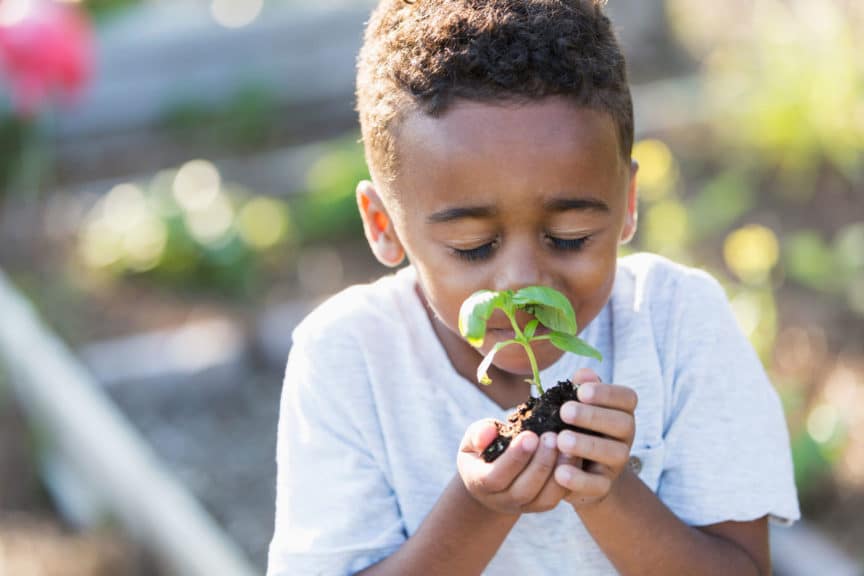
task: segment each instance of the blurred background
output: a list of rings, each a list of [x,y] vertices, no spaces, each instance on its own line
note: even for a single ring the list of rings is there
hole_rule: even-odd
[[[143,447],[147,469],[163,470],[202,512],[201,520],[251,572],[263,572],[273,520],[275,438],[281,375],[293,327],[315,303],[343,287],[385,274],[366,248],[354,200],[354,184],[367,176],[353,104],[354,61],[372,0],[78,0],[0,0],[0,269],[5,276],[0,296],[0,574],[181,574],[179,554],[150,534],[171,529],[172,516],[136,523],[137,507],[166,500],[144,489],[132,496],[112,495],[126,444],[109,442],[121,428]],[[607,5],[628,56],[636,110],[641,229],[627,251],[649,250],[708,270],[724,284],[741,327],[756,348],[785,405],[805,523],[861,570],[864,555],[864,183],[864,4],[853,0],[613,0]],[[81,382],[114,429],[73,401],[51,401]],[[62,441],[80,427],[92,429],[97,445]],[[10,313],[22,295],[35,311],[31,316]],[[40,376],[58,354],[65,358],[50,380]]]

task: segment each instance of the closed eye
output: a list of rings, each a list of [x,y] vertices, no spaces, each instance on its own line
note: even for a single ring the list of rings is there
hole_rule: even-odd
[[[566,239],[558,238],[553,236],[547,235],[547,240],[554,249],[565,251],[578,251],[582,249],[589,240],[591,236],[585,236],[580,238]]]
[[[458,257],[466,261],[475,261],[484,260],[490,257],[497,244],[497,240],[482,245],[478,247],[469,249],[465,249],[451,248],[452,252]]]

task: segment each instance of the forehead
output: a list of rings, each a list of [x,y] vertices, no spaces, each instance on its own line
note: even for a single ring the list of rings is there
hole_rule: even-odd
[[[472,196],[510,190],[529,190],[534,194],[580,192],[579,187],[595,194],[618,188],[625,164],[620,154],[614,122],[609,114],[576,106],[562,99],[549,98],[524,104],[498,104],[459,101],[442,116],[436,118],[415,111],[404,118],[395,140],[399,167],[394,183],[400,195],[419,193],[434,187],[437,196],[450,196],[471,191]]]

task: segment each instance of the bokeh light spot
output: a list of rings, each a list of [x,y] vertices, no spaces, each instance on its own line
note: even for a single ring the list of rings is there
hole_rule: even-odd
[[[686,248],[689,235],[689,220],[686,210],[682,204],[676,201],[662,201],[649,208],[644,219],[644,242],[647,249],[667,255],[680,255]]]
[[[638,181],[640,197],[649,202],[654,202],[668,196],[675,184],[677,177],[677,167],[673,156],[667,145],[660,140],[652,139],[639,141],[634,147],[632,156],[639,164]]]
[[[117,263],[123,254],[120,245],[123,237],[103,218],[94,218],[89,221],[83,229],[79,238],[79,254],[84,264],[89,268],[98,269],[107,268]]]
[[[753,294],[745,292],[730,300],[730,304],[736,319],[742,331],[748,338],[752,337],[760,323],[762,314],[760,300]]]
[[[833,437],[839,421],[838,412],[836,408],[829,404],[820,404],[812,410],[807,419],[807,430],[812,439],[818,443],[824,444],[830,441]]]
[[[151,214],[150,216],[141,220],[125,234],[122,244],[125,260],[129,268],[137,272],[141,272],[152,269],[158,265],[164,253],[167,242],[167,229],[161,220]]]
[[[255,21],[259,16],[263,8],[263,0],[213,0],[210,9],[212,18],[220,25],[227,28],[240,28],[248,25]]]
[[[146,217],[148,210],[146,198],[140,188],[133,184],[128,183],[117,186],[110,190],[103,202],[102,215],[110,226],[119,233],[123,233],[132,228],[141,220]]]
[[[274,246],[285,240],[289,230],[288,208],[285,203],[271,198],[257,197],[246,203],[241,210],[238,216],[237,227],[241,237],[245,242],[254,248],[263,250]]]
[[[221,177],[217,169],[211,162],[204,160],[193,160],[183,165],[178,171],[174,179],[173,191],[176,202],[185,210],[192,212],[206,210],[219,194],[221,185]]]
[[[765,281],[779,258],[779,243],[776,236],[772,230],[760,225],[749,225],[734,231],[728,235],[724,243],[723,252],[725,261],[730,270],[743,281],[751,283],[759,283]]]
[[[226,240],[234,222],[234,210],[229,199],[223,194],[219,194],[203,209],[187,213],[186,218],[186,225],[191,235],[200,243],[206,246],[215,246]]]

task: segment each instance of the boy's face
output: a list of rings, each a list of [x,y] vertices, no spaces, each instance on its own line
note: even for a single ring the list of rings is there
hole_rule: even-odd
[[[436,331],[457,370],[471,379],[481,357],[457,332],[458,312],[463,301],[478,289],[512,290],[531,285],[548,285],[564,293],[573,305],[580,330],[595,318],[609,297],[613,285],[618,244],[633,235],[636,217],[635,168],[621,157],[614,121],[606,114],[576,107],[555,97],[521,106],[507,106],[460,101],[439,119],[416,113],[403,120],[396,140],[400,171],[381,201],[372,190],[373,206],[361,198],[367,235],[380,260],[392,264],[382,254],[401,255],[402,248],[416,268],[421,290],[433,312]],[[522,347],[507,346],[496,355],[492,379],[498,371],[522,376],[532,373]],[[495,343],[514,337],[507,318],[499,310],[491,317],[482,353],[488,352]],[[533,346],[541,369],[556,361],[563,353],[544,340]],[[370,235],[370,229],[389,220],[388,231]],[[376,203],[388,218],[373,218]],[[530,318],[518,317],[520,327]]]

